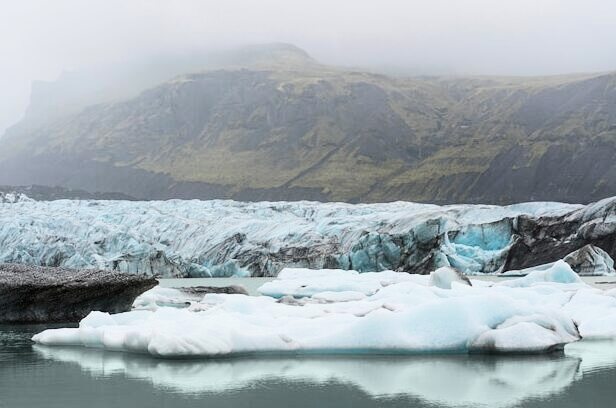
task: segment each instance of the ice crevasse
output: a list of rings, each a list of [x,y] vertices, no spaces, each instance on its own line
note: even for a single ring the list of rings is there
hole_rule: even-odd
[[[78,328],[51,329],[35,335],[32,340],[42,345],[73,345],[151,354],[160,357],[209,357],[257,353],[307,353],[330,354],[456,352],[548,352],[583,338],[616,337],[616,291],[605,291],[588,286],[561,260],[548,268],[531,272],[527,277],[498,283],[468,282],[449,268],[440,268],[428,277],[388,271],[377,273],[358,273],[353,271],[288,269],[282,271],[277,279],[260,287],[263,296],[209,294],[184,308],[156,306],[157,293],[169,297],[168,289],[154,288],[135,302],[136,310],[116,315],[94,312],[81,321]]]
[[[578,221],[563,223],[571,228],[561,237],[556,237],[554,243],[577,236],[568,253],[597,240],[616,227],[616,223],[599,215],[604,209],[612,215],[616,209],[615,198],[589,207],[558,203],[529,203],[506,206],[478,205],[456,205],[442,206],[402,202],[374,204],[359,204],[300,202],[257,202],[178,200],[145,202],[60,200],[51,202],[23,201],[0,203],[0,262],[76,268],[92,268],[168,277],[251,276],[276,276],[280,270],[290,267],[317,269],[346,269],[364,272],[392,270],[426,274],[440,266],[451,266],[467,274],[496,273],[503,270],[512,246],[522,239],[535,239],[527,233],[534,231],[518,228],[519,219],[540,220],[572,216]],[[533,265],[513,265],[509,270]],[[602,228],[594,228],[596,220],[601,222]],[[586,236],[578,236],[583,226]],[[540,259],[536,264],[548,262]]]

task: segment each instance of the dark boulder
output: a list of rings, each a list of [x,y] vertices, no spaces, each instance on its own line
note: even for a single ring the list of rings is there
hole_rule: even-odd
[[[75,270],[63,268],[10,264],[0,264],[0,322],[77,322],[93,310],[114,313],[129,311],[133,302],[137,296],[157,285],[157,281],[153,278],[116,272],[97,270]]]

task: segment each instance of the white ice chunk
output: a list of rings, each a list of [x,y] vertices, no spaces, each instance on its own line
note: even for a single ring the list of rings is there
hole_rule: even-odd
[[[441,267],[435,271],[430,274],[430,280],[431,284],[437,287],[444,289],[452,289],[452,283],[455,282],[465,285],[471,285],[469,279],[465,277],[459,272],[453,268],[449,267]]]
[[[155,310],[160,307],[172,307],[185,308],[190,306],[190,300],[188,296],[178,289],[162,287],[159,285],[145,292],[135,299],[133,305],[133,309],[146,310]]]
[[[605,292],[582,284],[566,263],[558,262],[549,268],[536,271],[524,278],[489,286],[470,286],[445,278],[447,289],[430,284],[434,277],[451,278],[451,271],[444,270],[431,277],[392,272],[359,274],[352,271],[328,270],[314,271],[298,269],[284,270],[279,279],[262,286],[261,291],[272,296],[209,294],[188,309],[160,306],[114,315],[93,312],[75,329],[47,330],[33,337],[34,342],[48,345],[67,344],[144,353],[166,357],[189,356],[223,356],[241,353],[402,353],[486,351],[495,352],[546,352],[580,339],[576,324],[583,336],[611,335],[616,298]],[[299,300],[282,301],[281,296],[296,296]]]
[[[362,300],[367,296],[363,293],[354,291],[343,291],[339,292],[331,291],[317,293],[311,297],[314,299],[329,302],[344,302]]]
[[[527,287],[538,284],[549,283],[571,284],[573,283],[585,285],[581,278],[575,273],[567,263],[562,260],[560,260],[546,268],[546,266],[540,266],[533,270],[525,276],[520,278],[503,281],[498,283],[498,285],[513,287]]]
[[[387,271],[376,273],[366,273],[360,274],[355,271],[325,269],[319,271],[297,268],[286,268],[281,271],[276,280],[264,284],[258,290],[260,294],[278,298],[285,296],[304,297],[312,296],[318,293],[327,292],[341,292],[345,291],[356,292],[369,296],[377,292],[381,287],[401,281],[409,281],[414,279],[410,274]]]

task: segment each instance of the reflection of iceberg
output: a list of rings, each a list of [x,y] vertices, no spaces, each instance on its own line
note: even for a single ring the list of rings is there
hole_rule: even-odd
[[[610,340],[584,341],[568,344],[565,349],[567,356],[578,358],[581,360],[581,372],[586,373],[591,372],[607,368],[616,366],[616,339],[608,339]]]
[[[76,364],[94,377],[123,376],[150,382],[156,388],[187,394],[214,393],[253,387],[266,380],[320,384],[332,382],[345,383],[359,388],[373,397],[394,397],[407,395],[445,406],[481,406],[500,407],[511,406],[529,398],[541,398],[561,392],[588,371],[595,370],[595,364],[616,364],[616,352],[611,352],[602,359],[595,359],[595,355],[613,347],[615,343],[581,342],[572,347],[571,356],[567,347],[565,356],[509,356],[505,357],[470,355],[343,358],[242,358],[192,361],[182,360],[158,360],[145,356],[88,349],[35,346],[35,350],[44,358]]]

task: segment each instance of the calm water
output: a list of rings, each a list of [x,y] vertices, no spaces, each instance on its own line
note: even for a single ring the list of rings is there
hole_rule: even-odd
[[[159,279],[160,285],[164,287],[208,286],[218,286],[239,285],[244,286],[250,295],[259,295],[257,289],[266,282],[276,279],[272,277],[258,278],[244,278],[234,277],[232,278],[195,278],[173,279]],[[608,290],[616,287],[616,278],[611,276],[586,276],[582,278],[586,283],[601,289]],[[477,280],[497,282],[516,278],[491,275],[486,276],[471,276],[471,280]]]
[[[0,326],[0,407],[88,407],[249,407],[253,408],[268,407],[472,407],[614,407],[616,398],[616,342],[584,342],[569,346],[562,355],[521,357],[471,356],[428,356],[339,358],[242,358],[215,360],[159,360],[144,356],[76,348],[57,348],[34,346],[29,340],[32,334],[42,330],[43,326]]]

